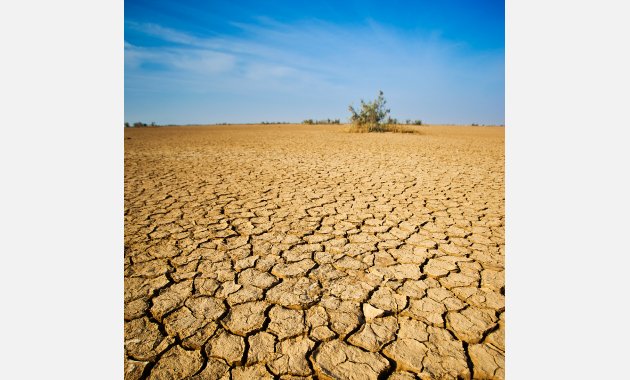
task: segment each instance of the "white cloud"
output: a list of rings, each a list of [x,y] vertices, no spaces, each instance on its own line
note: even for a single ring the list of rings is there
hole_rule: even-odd
[[[238,36],[226,35],[201,38],[191,34],[153,24],[126,22],[126,26],[145,35],[161,39],[166,46],[139,47],[125,42],[126,85],[138,92],[148,88],[155,92],[166,93],[174,91],[214,94],[219,100],[229,94],[261,99],[257,103],[271,102],[271,98],[281,96],[283,102],[302,98],[317,99],[323,104],[331,104],[333,98],[340,102],[350,102],[374,96],[379,89],[384,90],[394,109],[402,111],[396,116],[415,117],[429,109],[437,114],[440,104],[455,104],[442,100],[459,94],[467,99],[488,97],[487,103],[495,100],[482,90],[490,79],[501,82],[502,76],[495,73],[504,65],[502,52],[489,55],[467,52],[464,45],[445,40],[437,34],[404,32],[371,21],[363,26],[344,27],[317,20],[301,22],[290,25],[263,19],[257,24],[233,24],[244,32]],[[145,63],[164,70],[144,70]],[[480,104],[481,100],[472,103]]]
[[[155,24],[149,23],[138,23],[131,21],[126,21],[124,26],[150,36],[156,37],[162,40],[170,42],[188,45],[201,47],[206,45],[206,41],[195,37],[189,34]]]
[[[187,55],[180,52],[169,56],[170,60],[170,64],[174,67],[185,70],[201,73],[221,73],[230,71],[236,66],[236,59],[233,55],[205,50],[206,51],[186,51]]]
[[[167,69],[175,69],[200,74],[211,74],[228,72],[234,68],[237,60],[235,56],[230,54],[210,50],[182,48],[140,47],[125,43],[125,63],[128,68],[138,68],[143,64],[152,64],[162,66]]]

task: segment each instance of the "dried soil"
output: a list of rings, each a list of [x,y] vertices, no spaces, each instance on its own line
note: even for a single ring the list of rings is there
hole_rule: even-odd
[[[418,134],[349,134],[343,126],[243,125],[125,129],[125,379],[188,378],[202,379],[257,378],[393,379],[504,378],[504,128],[495,127],[417,126]]]

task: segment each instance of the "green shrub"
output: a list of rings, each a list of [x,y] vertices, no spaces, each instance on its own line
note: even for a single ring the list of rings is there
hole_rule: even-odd
[[[351,113],[350,120],[352,124],[351,132],[384,132],[389,129],[388,120],[389,109],[385,108],[386,101],[382,91],[379,91],[379,94],[376,100],[367,103],[361,100],[361,106],[360,110],[356,110],[350,104],[349,109]]]
[[[357,111],[351,106],[348,107],[351,114],[350,120],[352,124],[349,132],[357,132],[361,133],[368,132],[387,132],[410,133],[417,133],[417,131],[406,128],[398,124],[398,120],[389,116],[390,110],[385,107],[386,101],[383,92],[379,90],[379,94],[376,100],[367,103],[361,100],[361,108]]]

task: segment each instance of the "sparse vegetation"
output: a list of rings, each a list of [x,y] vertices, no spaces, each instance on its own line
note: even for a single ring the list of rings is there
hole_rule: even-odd
[[[350,120],[352,124],[350,131],[362,133],[369,132],[387,132],[410,133],[416,133],[416,131],[406,128],[398,124],[398,119],[389,117],[390,109],[385,108],[386,102],[383,92],[379,90],[379,94],[376,100],[367,103],[361,100],[361,106],[360,110],[355,110],[353,106],[349,106],[349,110],[351,114]]]
[[[407,119],[405,122],[405,124],[410,125],[423,125],[422,122],[422,120],[415,120]]]
[[[264,121],[260,123],[264,125],[283,124],[292,124],[289,122],[270,122]]]
[[[322,124],[340,124],[340,119],[325,119],[319,120],[307,119],[303,121],[303,124],[311,125]]]
[[[131,127],[136,128],[153,127],[157,127],[158,125],[154,122],[150,122],[152,123],[148,124],[141,122],[136,122],[131,125],[127,122],[124,123],[126,129]]]

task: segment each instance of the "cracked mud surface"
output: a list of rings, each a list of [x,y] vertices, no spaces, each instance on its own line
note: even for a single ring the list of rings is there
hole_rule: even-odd
[[[504,378],[504,128],[422,127],[423,134],[347,134],[338,126],[231,126],[125,129],[125,205],[124,338],[126,379],[279,379],[393,379]]]

